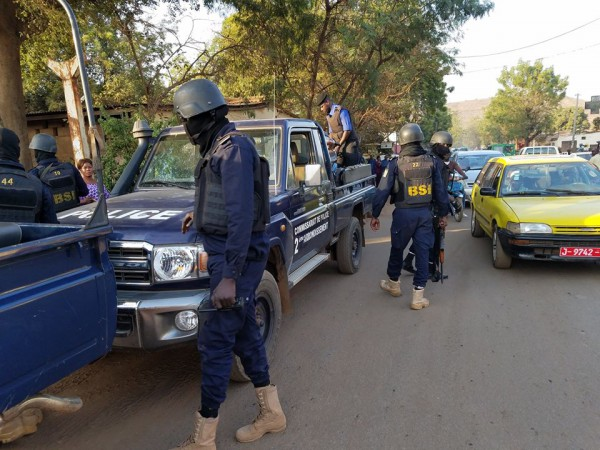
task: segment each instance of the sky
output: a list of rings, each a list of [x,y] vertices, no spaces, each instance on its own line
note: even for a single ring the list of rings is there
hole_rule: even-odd
[[[553,67],[555,74],[568,78],[567,96],[575,98],[579,93],[580,106],[593,95],[600,95],[600,0],[495,0],[495,7],[489,14],[478,20],[469,20],[463,28],[463,38],[452,46],[459,50],[457,60],[461,65],[462,76],[452,75],[445,78],[446,83],[456,89],[448,95],[448,102],[455,102],[493,97],[501,86],[496,82],[503,68],[517,66],[519,59],[532,62],[541,58],[544,67]],[[479,56],[500,53],[494,56]]]

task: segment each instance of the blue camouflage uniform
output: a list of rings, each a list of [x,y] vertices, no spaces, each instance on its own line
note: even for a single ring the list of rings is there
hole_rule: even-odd
[[[434,235],[432,219],[432,203],[419,206],[405,207],[400,206],[395,199],[394,187],[398,176],[398,158],[393,158],[385,170],[374,199],[373,210],[373,217],[378,218],[387,200],[391,196],[396,205],[393,214],[393,219],[391,229],[391,247],[387,270],[387,274],[390,280],[397,281],[401,273],[404,250],[412,238],[415,247],[416,263],[416,271],[412,282],[415,287],[425,287],[428,279],[428,263],[429,253],[434,243]],[[447,216],[449,209],[446,187],[441,178],[441,164],[436,158],[432,158],[433,165],[432,176],[432,202],[437,207],[440,217]],[[401,157],[421,156],[427,153],[419,144],[409,144],[402,147]],[[405,187],[400,186],[400,192]]]
[[[233,360],[232,352],[240,357],[246,373],[255,386],[269,384],[269,368],[263,341],[256,321],[255,292],[260,282],[266,265],[269,247],[268,238],[265,231],[253,231],[254,170],[259,162],[258,154],[248,139],[235,135],[223,141],[219,138],[236,130],[234,124],[228,124],[216,134],[215,140],[220,142],[219,147],[209,161],[208,168],[223,179],[223,194],[228,217],[227,234],[201,233],[208,259],[211,294],[223,277],[236,279],[236,297],[242,297],[246,299],[242,308],[215,311],[206,313],[206,320],[198,336],[198,346],[202,363],[202,405],[216,410],[225,399]]]

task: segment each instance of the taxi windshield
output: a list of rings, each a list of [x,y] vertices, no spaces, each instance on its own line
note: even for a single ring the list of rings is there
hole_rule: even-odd
[[[600,195],[600,170],[585,162],[573,162],[553,162],[507,166],[504,171],[500,191],[501,196],[519,196],[538,195],[551,196]]]

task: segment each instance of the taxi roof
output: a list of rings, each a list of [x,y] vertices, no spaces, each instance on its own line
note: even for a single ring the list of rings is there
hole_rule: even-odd
[[[576,162],[588,162],[574,154],[560,154],[558,155],[524,155],[504,156],[493,158],[489,161],[494,161],[506,165],[536,164],[545,163]]]

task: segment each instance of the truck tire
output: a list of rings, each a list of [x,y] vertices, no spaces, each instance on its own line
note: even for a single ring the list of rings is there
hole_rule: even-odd
[[[336,245],[336,259],[338,263],[338,271],[345,274],[354,274],[359,270],[362,253],[362,232],[359,221],[356,217],[352,217],[348,226],[341,232],[340,237]]]
[[[256,318],[265,347],[269,362],[273,355],[282,318],[282,310],[279,289],[276,281],[271,273],[265,270],[262,278],[256,291]],[[249,377],[245,374],[240,358],[234,355],[234,359],[230,379],[237,382],[245,382],[250,381]]]

